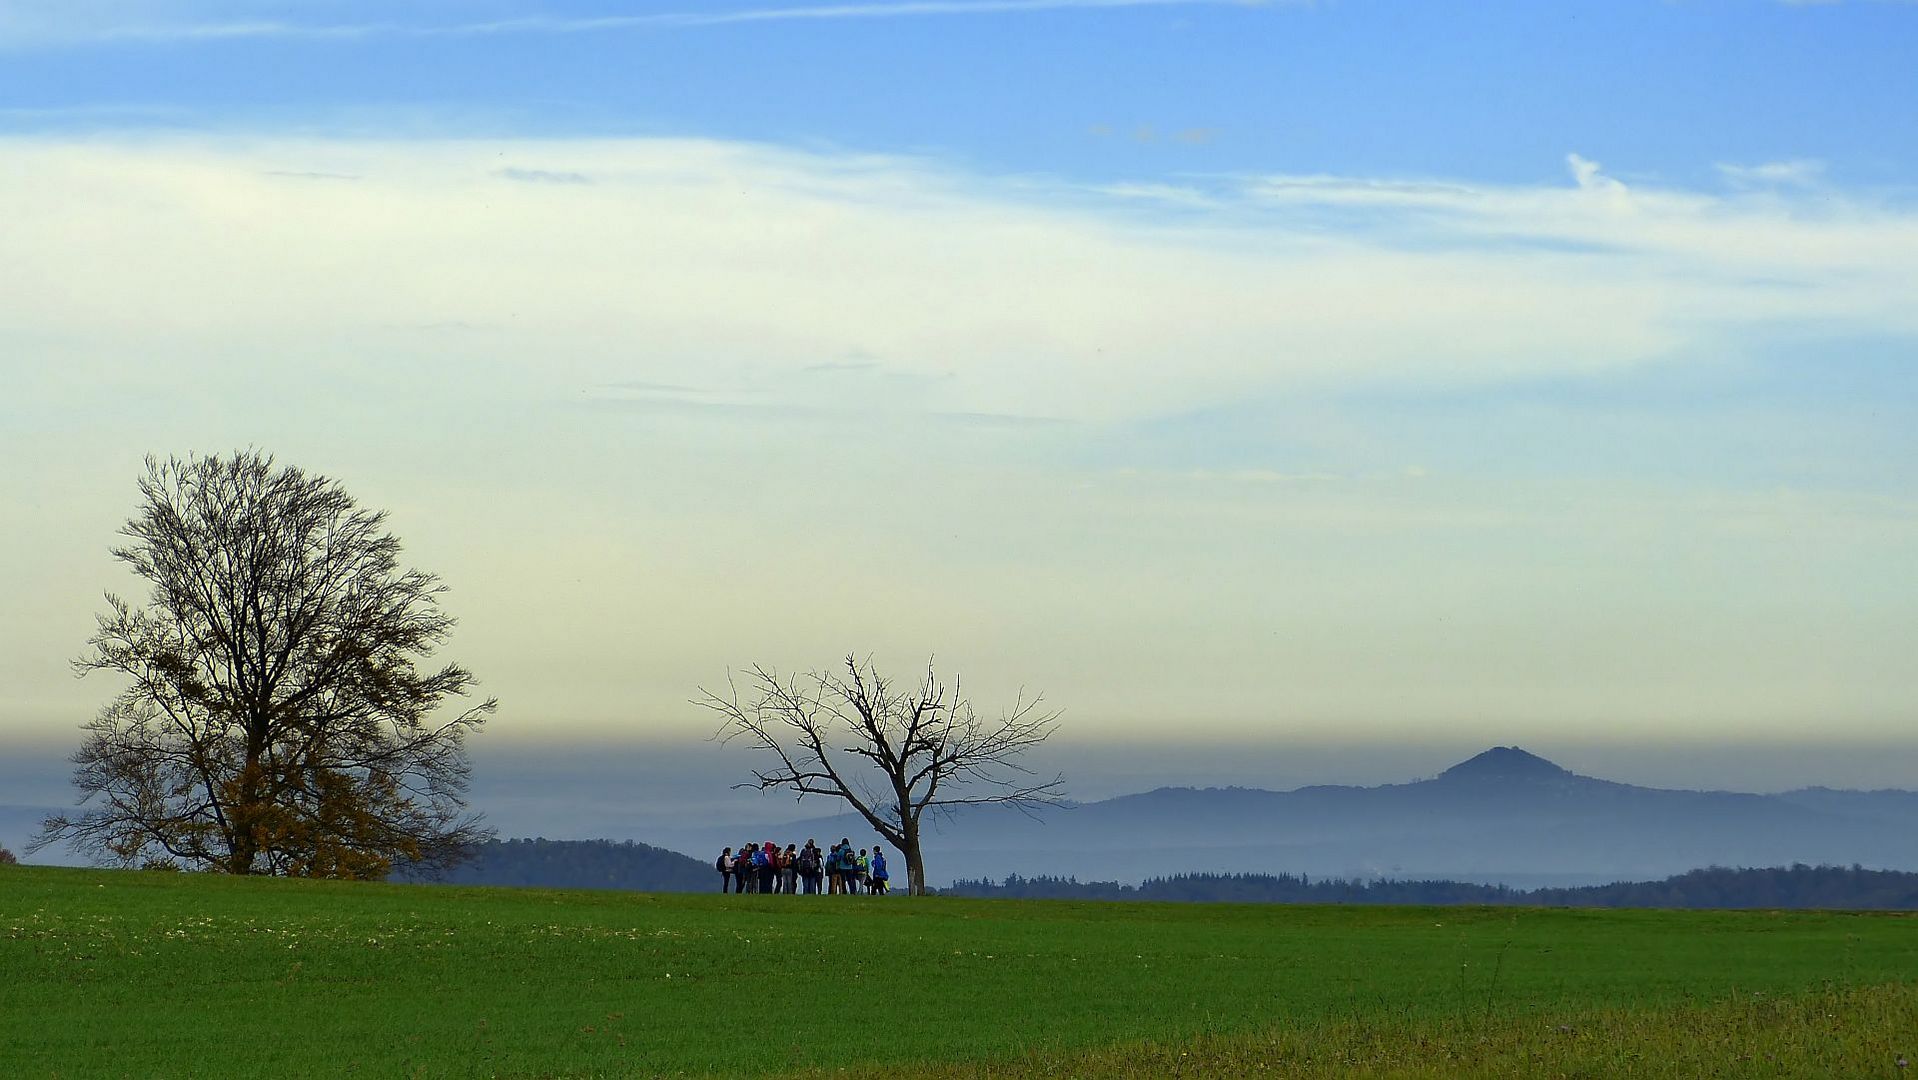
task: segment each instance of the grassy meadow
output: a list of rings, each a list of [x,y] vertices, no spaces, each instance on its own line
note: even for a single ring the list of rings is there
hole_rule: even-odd
[[[880,898],[690,896],[378,885],[22,867],[0,870],[0,1073],[9,1076],[597,1076],[809,1074],[841,1076],[1699,1076],[1909,1076],[1918,1065],[1918,918],[1887,914],[1121,904]]]

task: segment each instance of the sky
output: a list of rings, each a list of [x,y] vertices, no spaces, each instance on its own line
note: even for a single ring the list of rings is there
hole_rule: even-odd
[[[1489,744],[1520,744],[1579,771],[1645,783],[1771,790],[1814,784],[1918,787],[1918,372],[1918,5],[1895,0],[1516,3],[917,0],[874,3],[0,0],[0,579],[0,804],[60,799],[66,749],[113,687],[70,673],[106,591],[135,591],[108,555],[145,456],[263,448],[389,511],[410,563],[440,575],[459,626],[449,649],[503,704],[475,754],[498,825],[528,830],[589,764],[612,813],[733,812],[750,758],[709,745],[710,719],[687,701],[740,666],[823,667],[848,653],[959,672],[988,712],[1033,688],[1066,713],[1050,756],[1082,798],[1175,783],[1380,783],[1431,774]]]

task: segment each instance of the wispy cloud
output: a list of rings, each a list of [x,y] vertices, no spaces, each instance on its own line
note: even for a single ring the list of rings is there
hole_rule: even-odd
[[[527,34],[577,34],[655,29],[684,29],[773,22],[957,17],[1164,7],[1265,7],[1282,0],[896,0],[888,2],[772,6],[718,11],[676,11],[590,16],[540,14],[454,22],[410,21],[399,19],[336,22],[218,17],[183,9],[170,17],[134,22],[86,4],[65,15],[11,13],[0,3],[0,46],[30,44],[41,41],[140,40],[156,42],[258,38],[350,39],[380,37],[437,37]]]
[[[124,123],[134,121],[164,121],[184,117],[184,110],[162,105],[128,104],[67,105],[43,107],[0,106],[0,123],[29,126],[51,122],[68,122],[77,120],[106,121]],[[6,22],[0,19],[0,48],[7,42]]]
[[[1720,163],[1715,167],[1728,182],[1741,187],[1789,186],[1807,186],[1822,182],[1825,174],[1824,162],[1813,159],[1793,159],[1751,165]]]
[[[1601,164],[1575,153],[1569,153],[1567,157],[1567,162],[1577,186],[1584,191],[1601,191],[1611,193],[1623,193],[1626,189],[1623,183],[1604,174]]]
[[[1627,183],[1607,174],[1599,163],[1572,152],[1566,159],[1573,182],[1570,186],[1481,184],[1452,181],[1316,175],[1240,177],[1236,182],[1249,204],[1292,218],[1329,216],[1348,233],[1366,227],[1376,242],[1451,250],[1501,242],[1586,254],[1639,257],[1638,272],[1679,274],[1695,286],[1708,278],[1741,281],[1741,288],[1794,284],[1863,297],[1840,286],[1841,268],[1868,265],[1907,274],[1917,267],[1894,248],[1918,241],[1912,232],[1918,221],[1906,210],[1859,200],[1815,185],[1816,162],[1787,162],[1730,172],[1721,167],[1729,191]]]
[[[923,159],[804,153],[734,142],[660,139],[394,142],[374,139],[220,141],[143,137],[119,140],[0,139],[0,201],[16,209],[12,257],[0,266],[0,323],[47,340],[93,341],[100,350],[151,351],[157,325],[184,351],[269,350],[286,337],[355,337],[366,350],[417,348],[376,328],[427,322],[501,325],[478,344],[505,366],[532,349],[568,357],[584,386],[626,380],[753,389],[749,401],[903,414],[984,413],[1119,422],[1299,387],[1394,382],[1475,386],[1511,379],[1619,370],[1755,335],[1782,320],[1812,321],[1861,333],[1918,333],[1918,213],[1839,192],[1715,191],[1624,184],[1577,155],[1566,180],[1529,186],[1342,176],[1210,178],[1191,199],[1162,186],[1078,187],[965,174]],[[183,274],[180,237],[228,236],[218,249],[195,249]],[[358,183],[297,183],[300,172],[356,176]]]
[[[590,183],[591,179],[583,173],[568,171],[545,170],[510,167],[497,170],[495,175],[507,179],[521,182],[572,185],[581,185]]]
[[[293,179],[339,181],[357,181],[363,178],[356,175],[331,172],[307,170],[301,171],[279,170],[265,170],[262,175]]]

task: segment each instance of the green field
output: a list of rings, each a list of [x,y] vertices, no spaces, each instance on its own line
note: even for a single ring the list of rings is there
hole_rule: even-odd
[[[639,1076],[660,1074],[1003,1075],[1909,1075],[1918,1070],[1918,919],[1885,914],[1097,904],[849,897],[729,897],[415,887],[18,867],[0,871],[0,1073],[9,1076]]]

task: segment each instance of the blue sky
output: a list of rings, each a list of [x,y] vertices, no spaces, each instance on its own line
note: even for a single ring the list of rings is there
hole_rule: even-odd
[[[0,368],[0,453],[41,465],[0,475],[0,589],[15,600],[0,633],[0,734],[57,746],[106,693],[67,674],[103,588],[123,588],[106,554],[143,454],[268,447],[390,510],[410,554],[451,584],[459,655],[503,700],[500,743],[703,735],[684,700],[734,664],[822,665],[851,648],[903,665],[938,652],[987,696],[1037,684],[1070,710],[1064,754],[1196,733],[1236,750],[1167,778],[1257,783],[1282,771],[1287,746],[1346,747],[1338,780],[1403,778],[1384,746],[1434,745],[1433,771],[1483,745],[1515,742],[1579,768],[1578,747],[1606,746],[1608,776],[1643,748],[1739,746],[1715,784],[1888,783],[1918,766],[1909,708],[1918,690],[1918,547],[1918,307],[1918,4],[1844,3],[869,3],[0,3]]]
[[[1621,174],[1689,184],[1713,181],[1714,164],[1816,159],[1848,184],[1904,185],[1918,141],[1915,15],[1907,3],[1612,2],[1170,4],[978,13],[866,17],[796,18],[718,25],[595,25],[595,19],[816,9],[740,3],[6,4],[0,27],[12,43],[0,80],[0,100],[15,109],[93,109],[121,124],[150,109],[174,124],[345,123],[376,131],[383,111],[403,132],[438,123],[494,132],[694,135],[941,154],[983,169],[1100,178],[1220,171],[1459,177],[1517,183],[1555,179],[1567,150],[1618,164]]]

